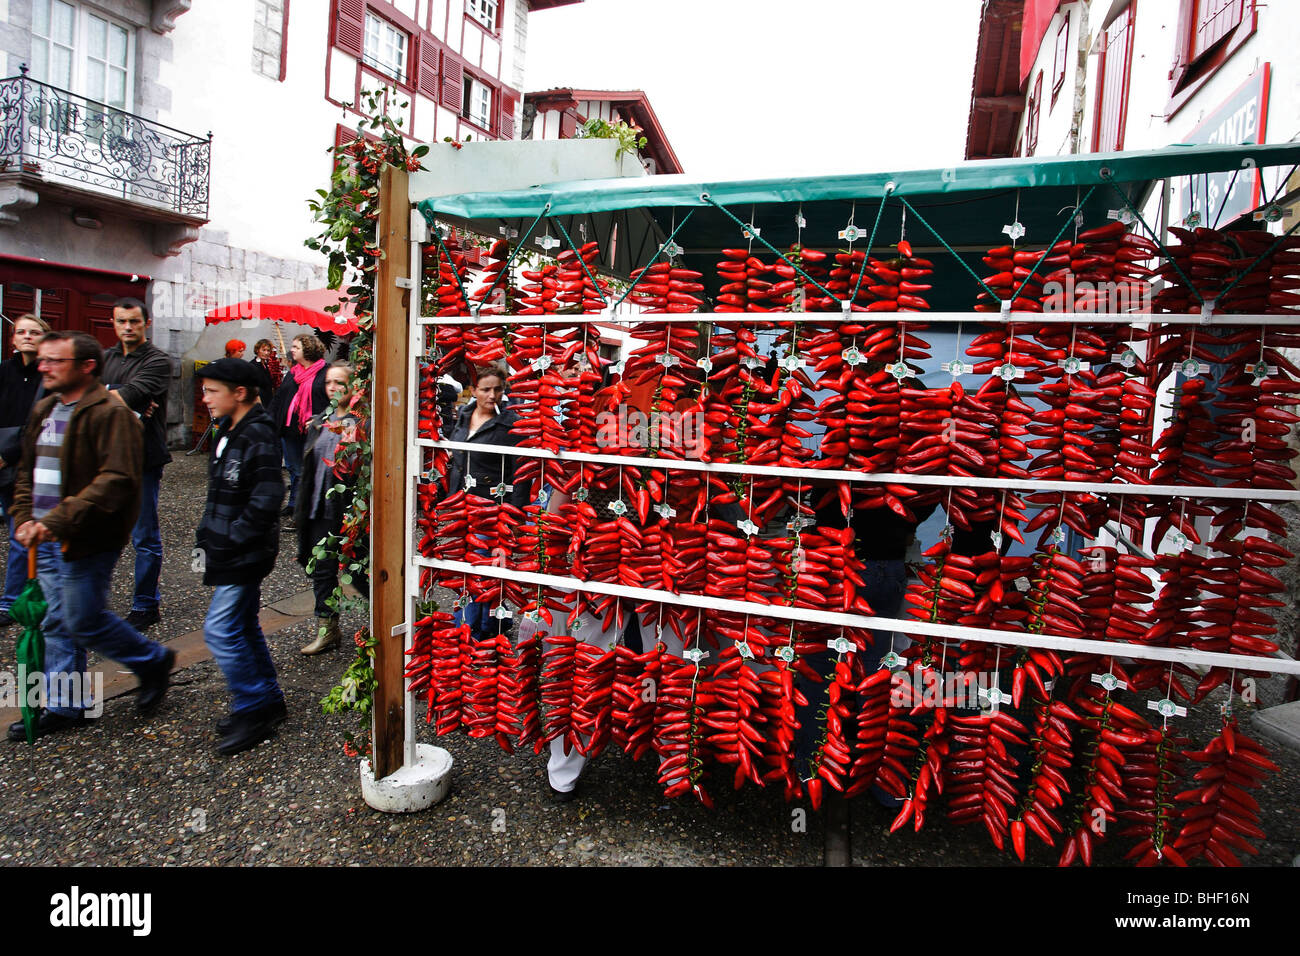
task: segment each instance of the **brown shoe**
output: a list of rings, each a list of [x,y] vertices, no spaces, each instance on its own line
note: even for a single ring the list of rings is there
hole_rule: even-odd
[[[330,618],[321,617],[317,619],[317,635],[314,640],[300,650],[303,655],[315,655],[337,647],[341,644],[341,634],[339,628],[339,621],[337,617]]]

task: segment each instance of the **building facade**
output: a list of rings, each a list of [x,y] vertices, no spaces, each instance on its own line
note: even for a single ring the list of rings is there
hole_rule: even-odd
[[[639,90],[625,91],[586,90],[571,88],[553,88],[548,90],[527,93],[524,98],[522,140],[550,140],[574,138],[585,123],[593,119],[600,119],[612,125],[622,121],[645,137],[647,143],[637,154],[649,174],[676,174],[684,171],[645,93]]]
[[[324,263],[302,244],[315,230],[307,202],[330,178],[333,145],[354,135],[366,91],[383,89],[385,108],[416,141],[516,138],[521,114],[524,58],[529,14],[580,0],[295,0],[0,0],[0,181],[0,311],[9,319],[34,310],[58,327],[83,329],[112,344],[111,301],[128,293],[149,302],[154,317],[153,340],[174,356],[174,399],[189,391],[182,358],[197,343],[207,310],[245,299],[324,286]],[[189,427],[189,400],[170,402],[172,437],[182,441]]]
[[[1300,4],[1232,0],[989,0],[983,11],[968,130],[967,159],[1151,149],[1182,143],[1281,143],[1300,139],[1300,66],[1294,44],[1300,36]],[[1268,178],[1285,172],[1246,171],[1182,185],[1175,193],[1170,215],[1174,221],[1196,213],[1203,223],[1225,224],[1258,206],[1261,195],[1290,194],[1300,187],[1300,180],[1285,184]]]

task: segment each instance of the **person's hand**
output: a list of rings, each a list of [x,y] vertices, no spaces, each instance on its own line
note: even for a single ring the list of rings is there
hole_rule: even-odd
[[[159,404],[155,401],[151,401],[142,414],[142,418],[146,419],[151,418],[153,413],[157,410]]]
[[[39,521],[29,520],[15,530],[15,538],[23,547],[28,548],[35,546],[52,539],[49,529]]]

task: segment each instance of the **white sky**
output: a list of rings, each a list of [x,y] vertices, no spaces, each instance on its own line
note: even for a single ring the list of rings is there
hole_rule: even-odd
[[[644,90],[686,173],[706,180],[938,167],[963,158],[981,0],[586,0],[579,4],[531,14],[525,65],[525,91],[559,87]]]

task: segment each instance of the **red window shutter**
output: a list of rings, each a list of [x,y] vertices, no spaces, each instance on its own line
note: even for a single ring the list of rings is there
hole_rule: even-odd
[[[416,76],[417,87],[420,92],[436,100],[438,96],[439,66],[441,52],[436,42],[427,36],[421,36],[418,41],[419,47],[418,66]]]
[[[335,0],[333,22],[334,45],[345,52],[359,58],[363,55],[366,9],[364,0]]]
[[[570,110],[566,110],[561,114],[560,121],[560,139],[567,139],[575,137],[577,126],[577,119],[575,114]]]
[[[1025,133],[1026,155],[1030,156],[1034,155],[1037,146],[1039,121],[1041,108],[1043,73],[1040,69],[1036,77],[1033,91],[1026,112],[1026,126]]]
[[[1131,73],[1134,5],[1130,4],[1106,29],[1103,35],[1098,78],[1098,99],[1095,107],[1093,148],[1097,153],[1123,150],[1127,118],[1127,110]]]
[[[1244,0],[1200,0],[1197,4],[1197,17],[1194,31],[1191,38],[1191,53],[1190,60],[1194,61],[1206,52],[1240,23],[1242,18]]]
[[[503,91],[501,97],[502,104],[498,126],[500,139],[514,139],[514,120],[519,98],[516,93]]]
[[[1190,63],[1191,28],[1194,9],[1197,0],[1180,0],[1178,19],[1174,39],[1174,60],[1170,75],[1173,89],[1177,90],[1183,83]]]
[[[442,55],[442,95],[441,100],[444,105],[450,108],[459,115],[463,106],[463,65],[459,59],[444,51]]]

